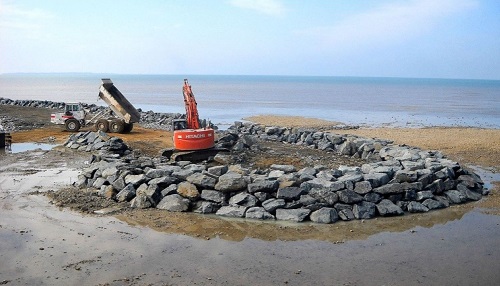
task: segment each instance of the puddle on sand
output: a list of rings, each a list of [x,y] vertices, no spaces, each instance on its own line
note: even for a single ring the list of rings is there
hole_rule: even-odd
[[[58,145],[53,144],[39,143],[35,143],[29,142],[31,143],[12,143],[9,147],[0,150],[0,154],[6,154],[17,153],[34,150],[38,149],[45,150],[50,150]]]

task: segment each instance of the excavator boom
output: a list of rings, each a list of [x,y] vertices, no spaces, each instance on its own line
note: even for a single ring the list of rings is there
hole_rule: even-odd
[[[190,86],[187,79],[184,79],[183,93],[185,105],[186,113],[186,118],[187,128],[190,129],[198,129],[200,128],[199,117],[197,107],[197,103],[193,94]]]
[[[214,147],[214,130],[211,128],[201,128],[200,125],[196,101],[187,79],[184,79],[183,93],[186,111],[186,118],[184,126],[180,125],[176,126],[174,121],[174,146],[177,151],[196,151],[209,149]]]

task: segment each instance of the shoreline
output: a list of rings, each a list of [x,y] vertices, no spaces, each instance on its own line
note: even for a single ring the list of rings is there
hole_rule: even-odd
[[[387,218],[378,218],[326,225],[310,224],[270,223],[199,216],[191,214],[163,213],[151,209],[138,216],[139,210],[121,215],[89,215],[61,208],[48,198],[32,193],[34,188],[40,193],[63,188],[68,183],[65,176],[76,176],[78,166],[85,166],[87,157],[62,147],[52,151],[31,151],[11,156],[0,169],[3,173],[0,178],[3,199],[0,203],[4,216],[0,218],[0,247],[7,250],[0,257],[6,261],[5,268],[0,273],[7,283],[26,284],[36,282],[62,285],[78,284],[84,281],[92,285],[111,283],[124,285],[153,284],[185,285],[190,284],[233,285],[255,280],[264,285],[276,285],[285,282],[289,285],[303,285],[315,280],[318,285],[335,283],[348,285],[389,284],[490,284],[500,278],[494,262],[498,255],[499,191],[500,183],[495,184],[489,195],[478,201],[426,213]],[[57,128],[21,132],[25,141],[33,140],[36,132],[42,141],[53,134],[64,137],[70,134]],[[149,130],[151,137],[166,141],[168,136],[165,131]],[[415,138],[422,140],[422,135],[414,131],[402,134],[403,139]],[[362,132],[357,130],[334,130],[335,133]],[[145,129],[128,135],[142,137]],[[465,151],[474,163],[473,149]],[[20,275],[17,270],[20,266],[27,270]],[[368,275],[358,276],[360,270]]]

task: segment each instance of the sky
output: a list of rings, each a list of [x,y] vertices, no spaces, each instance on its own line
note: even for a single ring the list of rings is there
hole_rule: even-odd
[[[262,0],[73,0],[0,0],[0,73],[45,73],[78,72],[134,74],[280,75],[331,76],[500,79],[500,0]]]

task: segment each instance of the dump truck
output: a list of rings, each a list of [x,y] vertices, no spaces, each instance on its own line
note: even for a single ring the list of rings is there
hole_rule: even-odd
[[[114,85],[110,78],[104,78],[99,89],[99,98],[108,104],[109,107],[94,115],[89,114],[83,107],[81,103],[65,103],[65,112],[59,113],[51,114],[51,122],[55,124],[64,125],[66,130],[72,132],[77,132],[81,127],[94,125],[96,129],[104,132],[123,133],[129,133],[133,128],[133,123],[140,122],[140,114],[136,109],[123,95]]]

